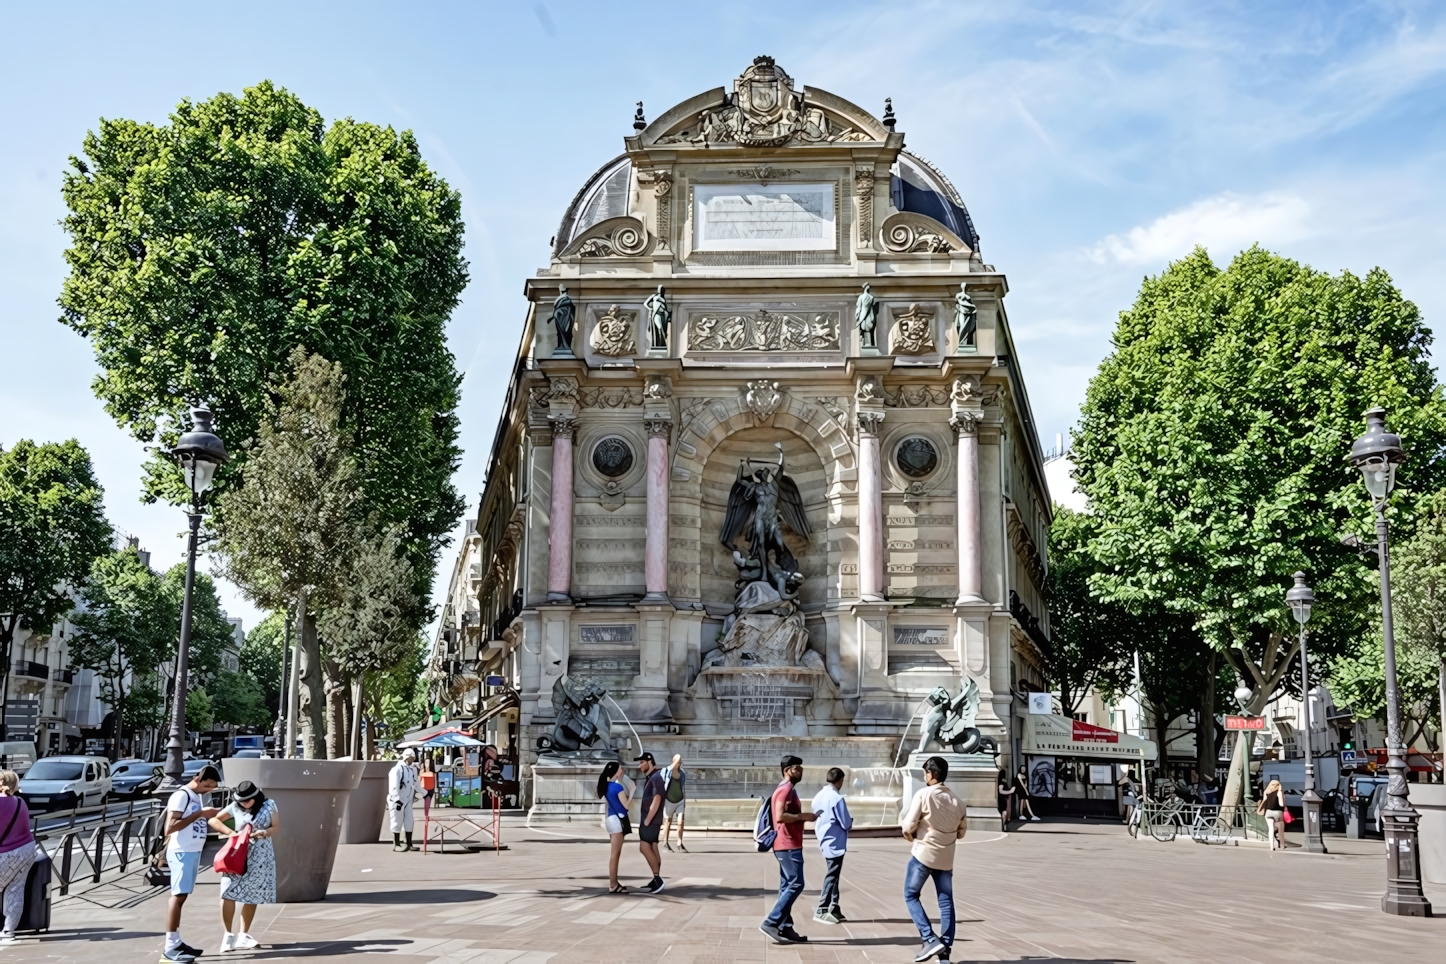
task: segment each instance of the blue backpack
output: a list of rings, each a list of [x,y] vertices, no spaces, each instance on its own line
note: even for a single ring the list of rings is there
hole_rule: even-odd
[[[772,794],[770,793],[762,802],[756,817],[753,836],[758,852],[767,852],[771,850],[776,839],[777,833],[772,814]]]

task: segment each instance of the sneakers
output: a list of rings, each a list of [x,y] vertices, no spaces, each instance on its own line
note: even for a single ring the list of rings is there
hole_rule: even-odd
[[[805,943],[809,941],[808,937],[800,934],[790,926],[779,928],[779,933],[787,942],[794,943]]]
[[[828,911],[818,911],[813,916],[813,920],[820,923],[828,925],[837,925],[842,922],[840,918]]]
[[[178,946],[183,952],[194,958],[200,957],[205,953],[203,949],[197,948],[183,942]]]
[[[944,944],[936,938],[923,944],[921,949],[914,959],[917,964],[926,961],[943,953],[946,949]]]
[[[218,953],[227,953],[237,948],[237,935],[228,932],[224,934]]]
[[[1037,816],[1032,816],[1031,819],[1032,820],[1036,822],[1042,822],[1042,818],[1040,818]]]
[[[832,915],[841,923],[847,922],[848,918],[843,913],[840,908],[833,908]]]
[[[779,928],[765,921],[759,925],[759,931],[771,939],[778,944],[786,944],[791,942],[784,938]]]
[[[240,950],[247,950],[256,948],[260,946],[260,942],[250,935],[245,932],[235,935],[234,948]]]
[[[175,947],[163,950],[161,960],[165,962],[177,962],[177,964],[190,964],[196,960],[196,956],[187,952],[183,949],[184,945],[179,945]]]
[[[663,879],[656,875],[645,888],[648,893],[652,894],[656,894],[660,893],[664,890],[665,886]]]
[[[669,852],[673,852],[673,849],[670,843],[666,842],[665,843],[665,847]]]

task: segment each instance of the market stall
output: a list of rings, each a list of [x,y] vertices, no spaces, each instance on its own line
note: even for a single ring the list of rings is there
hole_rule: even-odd
[[[1055,714],[1032,714],[1025,717],[1021,749],[1027,768],[1029,790],[1036,812],[1042,815],[1083,815],[1116,816],[1120,812],[1119,781],[1126,769],[1133,769],[1138,776],[1144,772],[1144,764],[1157,758],[1157,748],[1153,741]]]

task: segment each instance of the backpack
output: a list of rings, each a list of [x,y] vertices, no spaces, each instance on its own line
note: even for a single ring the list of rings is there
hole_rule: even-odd
[[[777,831],[773,821],[772,792],[762,802],[756,817],[753,836],[758,852],[767,852],[771,850],[777,836]]]

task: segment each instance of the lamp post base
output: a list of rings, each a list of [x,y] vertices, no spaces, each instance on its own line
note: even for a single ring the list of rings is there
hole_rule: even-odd
[[[1306,790],[1302,798],[1302,806],[1304,825],[1304,847],[1306,852],[1323,854],[1328,852],[1322,837],[1321,816],[1322,800],[1312,787]]]
[[[1417,827],[1418,814],[1412,808],[1404,811],[1386,811],[1381,814],[1387,851],[1388,874],[1387,891],[1381,903],[1383,912],[1399,916],[1432,917],[1432,908],[1422,889]]]

